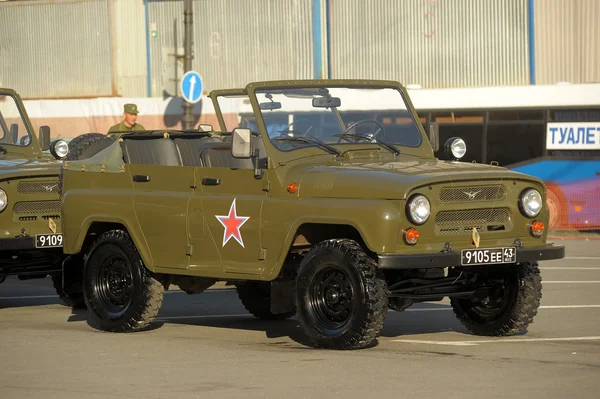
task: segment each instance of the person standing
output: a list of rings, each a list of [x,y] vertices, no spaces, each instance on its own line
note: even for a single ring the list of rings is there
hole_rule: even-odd
[[[119,123],[113,126],[109,130],[109,132],[119,132],[139,130],[146,130],[141,124],[137,123],[137,116],[139,112],[136,104],[124,104],[124,110],[123,115],[124,119]]]

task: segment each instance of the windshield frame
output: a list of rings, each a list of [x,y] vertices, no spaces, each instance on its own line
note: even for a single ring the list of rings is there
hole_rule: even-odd
[[[260,108],[257,92],[267,89],[322,88],[320,87],[333,88],[369,89],[393,89],[398,91],[411,118],[421,136],[421,142],[419,146],[415,147],[393,144],[403,154],[433,159],[434,155],[427,136],[414,107],[406,90],[399,82],[380,80],[307,80],[285,81],[273,81],[257,82],[248,84],[245,91],[250,100],[254,116],[268,154],[280,162],[285,162],[307,156],[320,155],[332,156],[315,145],[301,147],[292,151],[279,149],[272,143],[267,133],[267,127]],[[338,148],[342,152],[350,150],[367,149],[380,151],[382,155],[390,152],[377,143],[360,143],[360,145],[352,143],[327,143]]]
[[[8,152],[8,153],[4,155],[0,152],[0,156],[4,156],[12,154],[16,154],[23,155],[27,157],[38,157],[42,155],[42,152],[38,138],[34,130],[21,98],[17,93],[17,92],[11,89],[0,88],[0,96],[4,96],[11,97],[16,106],[22,121],[26,128],[31,138],[30,142],[27,146],[23,146],[6,143],[0,143]]]

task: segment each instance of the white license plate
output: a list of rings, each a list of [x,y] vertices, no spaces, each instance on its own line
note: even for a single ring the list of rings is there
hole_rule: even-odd
[[[62,234],[40,234],[35,236],[35,244],[36,248],[44,248],[63,247],[63,238]]]
[[[495,264],[516,263],[516,247],[503,247],[499,248],[466,249],[461,251],[461,265],[467,266],[468,265],[486,265]]]

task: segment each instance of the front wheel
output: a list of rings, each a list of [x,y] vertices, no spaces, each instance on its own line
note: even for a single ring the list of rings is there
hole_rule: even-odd
[[[479,277],[480,287],[487,289],[488,295],[482,297],[460,298],[451,298],[451,305],[459,321],[472,333],[485,336],[508,336],[525,332],[537,313],[541,300],[542,280],[537,262],[528,262],[509,267],[498,274]]]
[[[146,269],[136,248],[128,234],[120,230],[114,230],[102,234],[90,250],[84,269],[84,297],[91,315],[101,330],[116,332],[129,332],[142,330],[150,324],[158,313],[162,305],[164,290],[163,285]]]
[[[300,266],[297,278],[297,312],[300,325],[317,346],[333,349],[357,349],[370,346],[380,334],[383,327],[388,305],[388,292],[385,280],[378,271],[375,261],[369,257],[356,242],[346,239],[332,239],[320,243],[313,247],[303,260]]]

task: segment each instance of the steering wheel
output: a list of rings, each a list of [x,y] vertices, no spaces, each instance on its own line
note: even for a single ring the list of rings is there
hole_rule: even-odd
[[[338,140],[339,144],[343,138],[344,139],[343,135],[348,133],[348,132],[359,124],[372,123],[376,124],[379,128],[371,135],[364,135],[365,140],[372,139],[370,140],[375,139],[377,135],[381,132],[385,133],[385,129],[383,125],[378,121],[374,119],[363,119],[351,124],[352,125],[348,126],[340,136]],[[347,137],[345,139],[349,141]]]
[[[293,125],[299,122],[308,122],[309,124],[309,128],[304,132],[297,132],[301,134],[300,135],[304,136],[308,136],[308,133],[313,129],[313,125],[312,125],[310,120],[306,119],[297,119],[287,125],[282,129],[284,130],[279,130],[276,132],[280,133],[288,135],[291,133],[297,133],[293,130],[288,129]]]

